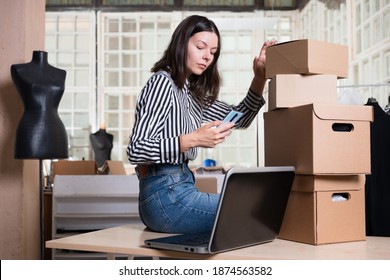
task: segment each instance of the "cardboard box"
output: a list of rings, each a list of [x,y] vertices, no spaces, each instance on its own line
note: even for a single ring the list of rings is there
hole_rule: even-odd
[[[342,78],[348,77],[348,47],[341,45],[314,40],[304,39],[306,40],[298,40],[277,44],[267,48],[266,77],[271,78],[278,74],[332,74]]]
[[[268,102],[268,111],[272,110],[293,107],[313,103],[324,103],[337,104],[337,77],[334,75],[311,75],[289,74],[278,74],[269,81]]]
[[[225,169],[221,166],[211,166],[207,167],[201,166],[202,167],[197,167],[197,168],[192,170],[194,174],[200,174],[211,175],[224,174],[226,173]]]
[[[198,191],[209,193],[218,193],[218,185],[217,178],[214,176],[199,176],[195,177],[195,186],[200,190]]]
[[[372,106],[345,105],[314,103],[296,107],[268,112],[264,113],[265,166],[293,165],[296,169],[296,174],[370,174],[371,163],[370,154],[370,123],[373,119]]]
[[[296,174],[294,178],[294,182],[292,187],[292,191],[305,192],[335,191],[334,192],[349,190],[361,190],[365,185],[365,175],[361,174],[339,175],[302,175]]]
[[[365,200],[364,193],[365,175],[334,176],[302,175],[296,175],[294,180],[293,189],[290,195],[279,238],[294,241],[316,245],[323,244],[365,240]]]
[[[98,174],[107,175],[127,175],[123,162],[124,161],[116,161],[108,160],[110,161],[105,161],[105,162],[102,167],[98,168]]]
[[[69,161],[71,160],[58,160],[60,161],[53,162],[52,165],[52,176],[53,180],[56,175],[95,175],[97,172],[97,166],[95,161],[93,160]]]

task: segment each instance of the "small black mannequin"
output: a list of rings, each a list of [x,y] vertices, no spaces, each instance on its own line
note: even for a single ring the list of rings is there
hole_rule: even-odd
[[[68,140],[66,130],[58,114],[58,107],[64,91],[65,85],[66,71],[61,69],[56,68],[48,64],[47,56],[47,52],[41,51],[33,51],[32,61],[28,63],[12,65],[10,70],[13,81],[17,88],[22,99],[25,111],[18,125],[16,133],[15,158],[20,159],[56,159],[68,157]]]
[[[105,126],[106,125],[102,124],[99,130],[92,134],[90,134],[90,139],[92,147],[94,151],[96,163],[99,168],[102,167],[107,160],[111,160],[111,151],[113,147],[113,135],[106,132]]]

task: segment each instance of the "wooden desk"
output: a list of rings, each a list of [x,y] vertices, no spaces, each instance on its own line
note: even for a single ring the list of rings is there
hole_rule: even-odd
[[[367,241],[350,242],[315,246],[306,244],[278,239],[272,242],[213,255],[201,255],[163,250],[158,250],[146,248],[143,244],[145,239],[164,236],[165,234],[157,233],[146,230],[144,226],[140,224],[134,225],[126,225],[68,237],[52,240],[46,242],[46,247],[51,248],[75,250],[98,252],[107,253],[110,260],[117,254],[128,255],[192,259],[256,259],[281,260],[293,259],[304,260],[319,259],[323,260],[328,259],[334,260],[341,259],[355,260],[374,259],[390,260],[390,238],[384,237],[367,237]]]

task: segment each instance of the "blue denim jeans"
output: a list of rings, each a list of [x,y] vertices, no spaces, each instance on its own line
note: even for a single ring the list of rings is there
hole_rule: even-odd
[[[167,164],[159,165],[152,165],[148,167],[147,174],[143,174],[137,173],[140,182],[139,185],[140,190],[139,197],[139,214],[144,224],[150,229],[154,231],[170,233],[191,233],[211,230],[213,225],[219,200],[219,194],[211,194],[199,192],[195,185],[194,175],[186,163],[179,165],[171,165]]]

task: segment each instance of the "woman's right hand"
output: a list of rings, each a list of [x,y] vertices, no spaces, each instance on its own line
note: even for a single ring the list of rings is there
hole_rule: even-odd
[[[180,142],[181,152],[187,151],[191,148],[196,147],[209,148],[213,148],[224,141],[226,137],[228,137],[231,133],[231,129],[234,125],[234,123],[222,123],[222,121],[212,121],[214,122],[207,123],[203,125],[195,131],[189,134],[181,135],[180,138]]]

